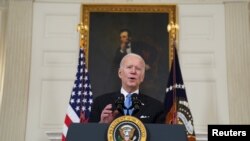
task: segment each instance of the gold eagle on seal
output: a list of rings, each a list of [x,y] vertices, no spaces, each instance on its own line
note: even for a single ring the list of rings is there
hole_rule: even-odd
[[[119,141],[135,141],[136,137],[135,135],[134,137],[134,134],[135,128],[129,125],[125,125],[123,126],[119,129],[120,137],[121,135],[121,140]]]

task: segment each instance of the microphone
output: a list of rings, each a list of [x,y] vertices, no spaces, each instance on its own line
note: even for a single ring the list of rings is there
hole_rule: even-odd
[[[124,95],[122,94],[120,94],[116,100],[115,102],[115,106],[118,111],[123,115],[124,115],[124,111],[123,110],[125,106],[124,105]]]
[[[140,107],[142,104],[141,99],[140,101],[137,94],[132,94],[131,98],[132,102],[132,107],[134,108],[133,113],[135,113],[139,112],[140,108]]]

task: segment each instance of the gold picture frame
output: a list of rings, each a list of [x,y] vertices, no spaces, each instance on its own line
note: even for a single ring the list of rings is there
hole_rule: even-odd
[[[118,48],[119,40],[119,33],[120,29],[129,29],[133,31],[132,34],[133,38],[144,45],[152,47],[158,53],[154,60],[164,60],[156,67],[154,66],[150,68],[156,68],[159,70],[155,70],[153,75],[149,73],[152,78],[159,74],[156,79],[148,84],[143,83],[145,90],[150,93],[155,92],[156,86],[154,85],[159,85],[160,90],[156,92],[160,94],[152,96],[158,99],[162,100],[165,92],[165,87],[167,83],[168,73],[173,54],[173,48],[175,43],[177,31],[170,27],[176,23],[176,5],[103,5],[83,4],[81,14],[81,23],[78,27],[80,30],[80,44],[85,50],[87,65],[89,70],[93,91],[95,96],[115,90],[120,87],[119,81],[114,80],[118,78],[111,78],[117,76],[117,72],[112,69],[108,70],[107,68],[112,67],[112,59],[114,55],[114,50]],[[164,69],[157,67],[164,66]],[[147,73],[145,77],[149,76]]]

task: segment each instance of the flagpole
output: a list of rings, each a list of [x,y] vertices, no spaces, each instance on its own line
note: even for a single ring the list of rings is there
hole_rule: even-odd
[[[170,47],[171,51],[170,52],[171,67],[169,79],[166,91],[165,104],[167,111],[168,109],[165,119],[165,123],[172,124],[184,124],[186,129],[187,137],[188,141],[196,141],[196,136],[195,134],[193,121],[191,112],[189,108],[184,84],[181,73],[177,50],[176,41],[176,30],[180,27],[172,22],[170,22],[168,26],[168,32],[169,30],[171,36]],[[169,102],[169,100],[170,99],[173,101]],[[179,118],[178,114],[180,114]]]
[[[77,31],[79,32],[80,36],[80,48],[83,49],[83,53],[84,57],[83,63],[85,63],[85,58],[86,42],[86,37],[87,39],[86,34],[88,29],[86,25],[85,26],[82,22],[78,24],[77,27]],[[80,100],[80,123],[85,123],[87,122],[85,117],[85,113],[83,109],[83,107],[86,107],[85,102],[83,102],[84,99],[88,99],[87,98],[83,93],[81,93]],[[84,81],[81,82],[82,86],[82,91],[85,92],[85,90]],[[81,70],[84,72],[85,74],[85,70]],[[84,73],[83,76],[86,76]],[[84,79],[86,78],[81,78]]]
[[[177,32],[176,32],[179,27],[178,26],[178,25],[173,22],[170,22],[167,27],[167,29],[170,34],[171,38],[173,41],[170,47],[171,48],[173,52],[171,53],[173,53],[171,57],[172,61],[173,73],[173,87],[172,85],[173,89],[172,93],[173,95],[173,109],[171,110],[172,114],[172,124],[177,124],[178,120],[177,115],[177,104],[176,87],[176,73],[175,56],[176,58],[175,53],[176,55],[175,51],[177,51],[176,48],[176,36]]]
[[[173,59],[173,102],[174,108],[173,112],[174,110],[173,117],[173,124],[177,124],[177,103],[176,88],[176,67],[175,62],[176,64],[175,59]],[[175,55],[176,48],[175,50],[175,46],[176,47],[175,41],[174,39],[174,44],[173,49],[174,47],[173,52],[174,52],[173,54],[173,58],[177,57]]]

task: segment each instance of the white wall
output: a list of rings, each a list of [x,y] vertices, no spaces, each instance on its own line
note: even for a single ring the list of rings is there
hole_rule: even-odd
[[[207,124],[224,124],[229,123],[228,102],[226,72],[226,61],[225,50],[224,7],[221,3],[214,5],[179,5],[180,35],[180,49],[179,47],[180,60],[184,79],[187,89],[187,94],[192,111],[194,115],[195,126],[197,132],[207,132]]]
[[[2,91],[2,101],[0,113],[0,140],[6,140],[4,141],[15,140],[20,140],[24,139],[26,123],[28,97],[28,93],[30,69],[30,55],[32,36],[31,32],[32,22],[32,1],[24,0],[26,1],[10,1],[8,6],[6,6],[6,18],[5,22],[7,23],[5,28],[4,39],[4,43],[6,51],[4,58],[4,64],[2,64],[4,69],[4,76]]]
[[[76,26],[79,22],[80,14],[80,4],[74,4],[70,3],[66,4],[42,3],[34,3],[33,28],[33,35],[31,67],[28,114],[26,140],[29,141],[37,140],[41,141],[47,138],[45,132],[57,130],[61,132],[71,91],[75,75],[79,47],[78,38],[78,34],[76,30]]]

